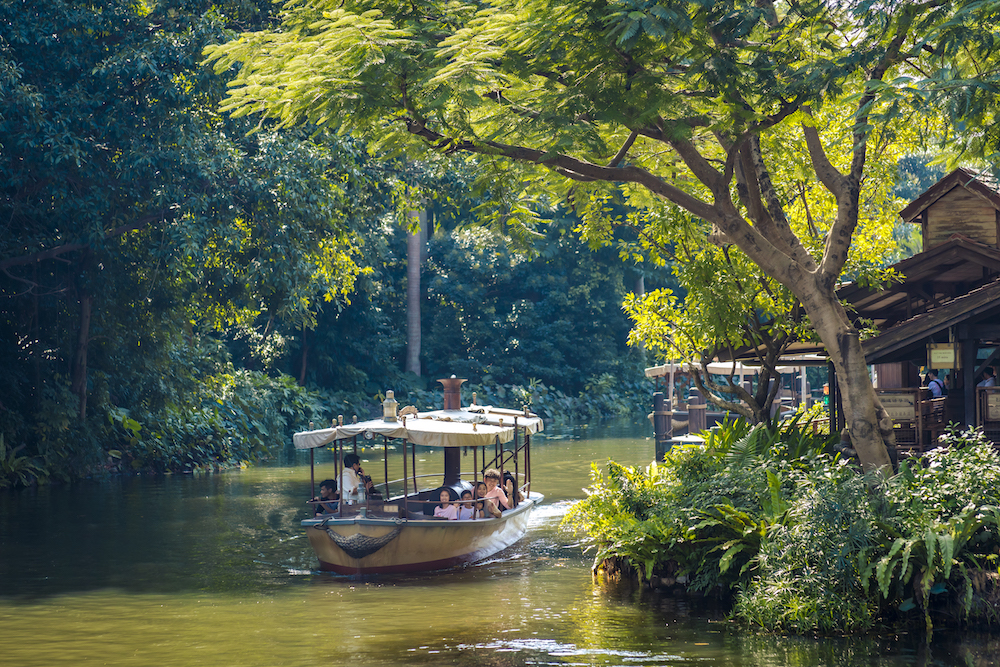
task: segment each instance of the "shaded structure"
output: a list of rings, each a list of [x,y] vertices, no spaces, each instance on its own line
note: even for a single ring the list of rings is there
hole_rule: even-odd
[[[880,333],[862,343],[880,397],[895,422],[897,445],[902,449],[919,450],[931,447],[949,423],[981,427],[994,441],[1000,441],[1000,389],[978,386],[986,369],[996,363],[1000,353],[1000,193],[992,179],[961,168],[948,174],[899,213],[905,222],[922,226],[923,251],[892,266],[901,280],[874,290],[854,283],[841,286],[837,295],[847,303],[858,324],[874,325]],[[831,363],[830,368],[831,427],[839,430],[845,426],[838,385]],[[948,386],[946,397],[934,397],[920,373],[922,369],[934,369]],[[792,345],[789,354],[826,353],[821,343],[798,342]],[[736,358],[752,358],[751,351],[743,350]]]
[[[923,245],[921,252],[892,266],[899,279],[876,290],[852,282],[837,289],[859,329],[874,326],[879,333],[862,343],[876,390],[893,420],[898,449],[918,451],[932,447],[949,424],[981,427],[988,437],[1000,444],[1000,387],[982,385],[986,371],[1000,361],[1000,187],[990,176],[959,168],[948,174],[899,212],[905,222],[921,226]],[[784,366],[821,363],[828,355],[820,342],[794,341],[787,348],[779,363]],[[834,431],[846,427],[834,365],[828,362],[830,422]],[[935,397],[920,372],[933,368],[947,385],[946,396]],[[717,361],[753,364],[759,355],[757,350],[745,348]],[[659,368],[646,369],[649,376]]]

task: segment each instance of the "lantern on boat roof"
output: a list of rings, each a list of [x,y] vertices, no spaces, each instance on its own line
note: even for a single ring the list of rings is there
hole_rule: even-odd
[[[397,413],[398,401],[395,400],[393,390],[387,390],[385,399],[383,402],[383,421],[388,422],[397,422]]]

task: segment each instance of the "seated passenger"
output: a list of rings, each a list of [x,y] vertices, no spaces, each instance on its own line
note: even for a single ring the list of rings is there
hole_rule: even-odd
[[[507,495],[501,487],[501,475],[499,471],[495,469],[489,469],[484,474],[484,480],[488,489],[484,498],[493,499],[497,506],[502,512],[511,508]]]
[[[472,502],[467,502],[459,505],[458,518],[460,520],[470,520],[474,518],[475,514],[475,510]],[[464,490],[460,498],[464,501],[472,501],[473,497],[472,492],[468,490]]]
[[[489,492],[489,488],[486,482],[482,481],[476,483],[475,494],[476,498],[483,501],[477,504],[478,518],[488,518],[491,516],[498,518],[501,516],[501,511],[497,506],[495,500],[487,497]]]
[[[314,516],[333,513],[337,511],[338,507],[339,494],[337,492],[337,484],[335,480],[328,479],[321,482],[320,487],[320,494],[318,498],[314,498],[309,502],[318,503],[314,505]]]
[[[512,499],[516,498],[517,502],[523,502],[525,498],[521,492],[517,488],[515,477],[508,471],[504,471],[503,475],[504,481],[503,487],[508,498]]]
[[[485,509],[484,502],[480,500],[474,504],[474,519],[488,518],[489,514]],[[474,483],[473,492],[474,499],[479,499],[485,496],[487,489],[484,481],[478,481]]]
[[[446,488],[442,488],[440,492],[440,504],[434,509],[434,516],[451,520],[457,520],[459,511],[457,506],[451,502],[452,500],[450,491]]]
[[[345,503],[349,505],[366,502],[366,491],[364,483],[361,477],[361,470],[360,459],[356,454],[350,453],[344,456],[344,468],[342,472],[340,485],[343,495]]]

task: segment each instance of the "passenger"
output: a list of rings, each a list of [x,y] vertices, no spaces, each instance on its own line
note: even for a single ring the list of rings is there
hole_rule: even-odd
[[[344,456],[344,469],[342,473],[340,487],[343,493],[343,499],[345,503],[349,505],[366,501],[365,485],[363,480],[360,462],[360,458],[355,453],[350,453]]]
[[[984,370],[984,379],[977,384],[977,387],[991,387],[996,386],[996,379],[994,370],[991,366],[987,366]]]
[[[339,495],[337,492],[337,482],[332,479],[328,479],[321,482],[320,487],[320,494],[318,498],[313,498],[310,502],[317,503],[314,507],[314,515],[328,514],[336,512],[338,508]]]
[[[499,471],[495,469],[489,469],[484,474],[484,480],[488,489],[485,498],[493,500],[501,511],[510,509],[510,503],[506,494],[501,487],[501,475]]]
[[[472,502],[465,502],[459,505],[458,520],[470,520],[475,518],[475,510]],[[464,490],[461,496],[461,500],[466,501],[472,501],[473,497],[472,492],[468,490]]]
[[[434,509],[434,516],[451,520],[457,520],[459,511],[457,506],[453,504],[450,491],[446,488],[442,488],[440,492],[440,504]]]
[[[504,471],[503,475],[504,479],[504,490],[508,498],[516,498],[518,502],[524,502],[524,495],[518,490],[515,478],[509,471]]]
[[[485,499],[489,490],[487,484],[483,481],[478,481],[475,487],[475,494],[476,498],[482,500],[476,504],[477,518],[489,518],[490,515],[497,518],[501,517],[501,513],[494,503],[493,499]]]

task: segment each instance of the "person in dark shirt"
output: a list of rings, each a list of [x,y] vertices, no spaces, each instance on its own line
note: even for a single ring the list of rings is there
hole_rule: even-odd
[[[320,483],[320,496],[317,498],[313,498],[311,502],[315,502],[314,511],[314,515],[329,514],[337,511],[338,507],[339,495],[337,492],[337,482],[331,479],[327,479]]]

